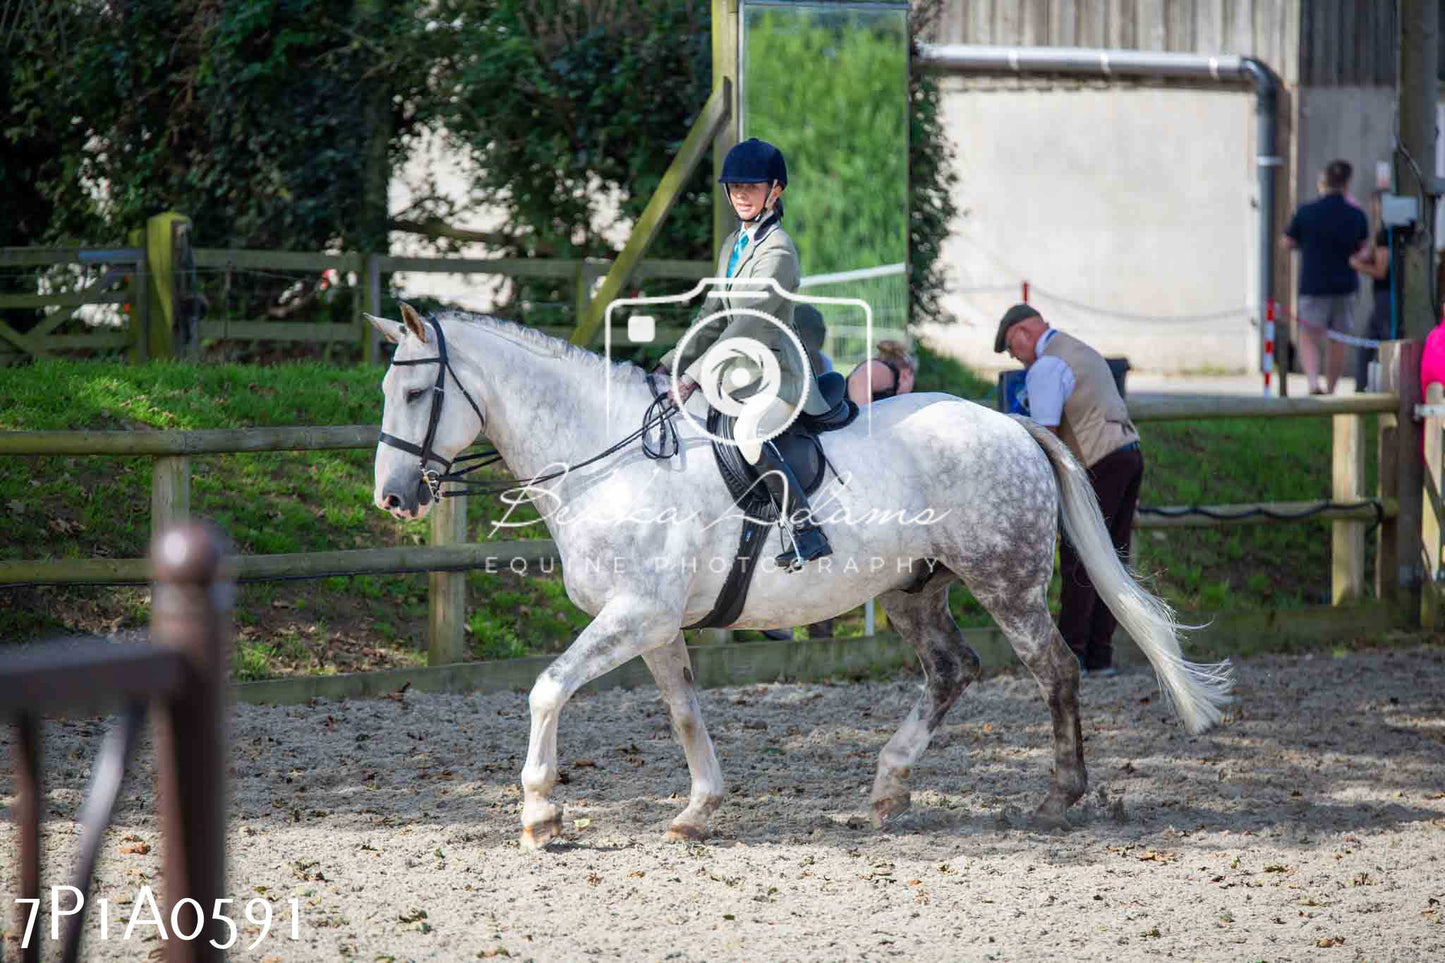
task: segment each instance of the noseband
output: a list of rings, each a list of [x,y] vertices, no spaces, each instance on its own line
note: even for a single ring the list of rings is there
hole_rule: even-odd
[[[516,481],[473,481],[466,477],[469,473],[500,461],[502,456],[493,449],[476,453],[459,455],[455,460],[444,459],[433,450],[434,438],[440,419],[445,391],[445,379],[449,372],[485,429],[486,419],[449,363],[444,334],[436,320],[427,319],[437,334],[438,353],[436,357],[402,361],[392,360],[391,365],[418,365],[435,363],[439,365],[437,381],[432,389],[433,396],[427,431],[422,445],[418,446],[383,431],[379,433],[379,442],[419,457],[420,481],[426,484],[434,500],[477,493],[496,493],[514,490],[518,487]],[[577,464],[530,479],[528,484],[535,485],[562,477],[570,471],[591,465],[616,453],[640,438],[645,456],[654,459],[667,459],[677,454],[680,449],[676,430],[671,421],[676,411],[667,392],[662,392],[649,380],[655,398],[645,411],[641,428],[597,454]],[[658,431],[657,442],[650,441],[647,434],[652,428]],[[457,483],[453,489],[442,491],[442,482]],[[443,471],[428,468],[428,461],[443,466]],[[453,462],[471,464],[452,470]]]
[[[379,433],[379,442],[420,457],[419,468],[421,480],[426,483],[434,500],[440,498],[440,484],[450,472],[453,462],[438,455],[433,449],[433,443],[440,420],[445,393],[445,379],[449,372],[485,428],[486,422],[479,408],[451,367],[442,330],[435,321],[427,319],[437,334],[438,353],[437,357],[390,362],[394,367],[438,363],[438,376],[432,391],[432,404],[425,438],[420,447],[383,431]],[[428,462],[435,462],[443,467],[442,473],[428,467]]]

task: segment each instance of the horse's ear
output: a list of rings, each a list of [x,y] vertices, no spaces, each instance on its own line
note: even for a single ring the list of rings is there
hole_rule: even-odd
[[[410,305],[399,301],[403,322],[406,328],[423,343],[429,341],[425,325],[419,315]]]
[[[401,323],[369,314],[364,315],[372,325],[387,340],[393,343],[399,343],[405,334],[405,329]]]

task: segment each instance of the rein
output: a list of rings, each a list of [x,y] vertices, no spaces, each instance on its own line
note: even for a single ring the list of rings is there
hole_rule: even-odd
[[[518,488],[518,481],[477,481],[466,477],[469,473],[500,461],[503,457],[494,447],[448,460],[436,454],[432,447],[442,410],[446,374],[450,373],[485,429],[486,419],[451,366],[442,329],[435,320],[427,319],[437,333],[438,357],[390,362],[394,365],[420,365],[437,363],[439,367],[425,439],[419,446],[384,432],[379,432],[379,442],[418,456],[421,479],[428,487],[433,499],[479,494],[498,494]],[[649,375],[648,384],[655,398],[645,410],[641,428],[599,453],[575,465],[532,478],[525,483],[528,487],[557,479],[576,469],[584,468],[614,454],[641,438],[644,455],[655,460],[669,459],[679,452],[679,444],[676,427],[672,420],[677,411],[668,393],[659,391]],[[656,447],[646,434],[653,428],[657,429]],[[443,472],[428,468],[428,461],[443,465]],[[459,487],[443,491],[440,485],[448,481]],[[471,462],[453,470],[453,465]]]

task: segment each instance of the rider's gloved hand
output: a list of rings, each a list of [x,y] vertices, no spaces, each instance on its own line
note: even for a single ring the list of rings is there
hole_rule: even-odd
[[[673,394],[674,403],[680,408],[684,405],[693,392],[698,388],[698,384],[685,374],[680,376]]]

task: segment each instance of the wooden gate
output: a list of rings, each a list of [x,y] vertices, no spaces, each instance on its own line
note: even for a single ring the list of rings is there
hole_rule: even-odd
[[[146,276],[146,248],[0,248],[0,270],[13,277],[14,268],[52,268],[47,272],[22,273],[32,291],[0,291],[0,367],[30,357],[42,357],[65,351],[84,349],[136,349],[138,360],[145,360],[147,339],[136,334],[149,331],[150,300]],[[20,331],[4,320],[4,309],[53,309],[29,330]],[[120,306],[107,313],[76,311],[86,306]],[[55,270],[69,265],[70,270]]]
[[[85,641],[44,643],[7,654],[0,662],[0,716],[12,720],[16,730],[16,823],[20,839],[20,892],[17,904],[24,962],[39,961],[50,928],[42,923],[41,909],[47,905],[40,879],[40,825],[45,806],[41,783],[41,714],[119,704],[125,707],[96,760],[91,791],[77,818],[82,824],[81,852],[73,882],[83,908],[94,866],[121,787],[123,773],[149,706],[153,721],[164,844],[163,918],[188,939],[169,938],[165,956],[170,962],[220,959],[225,955],[210,942],[224,936],[218,917],[199,919],[196,907],[214,907],[224,895],[224,776],[227,764],[223,713],[229,651],[231,586],[221,536],[201,525],[172,528],[154,541],[152,552],[154,588],[151,642],[122,645]],[[65,960],[78,959],[83,911],[69,918],[64,947]]]

